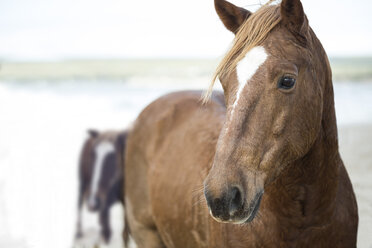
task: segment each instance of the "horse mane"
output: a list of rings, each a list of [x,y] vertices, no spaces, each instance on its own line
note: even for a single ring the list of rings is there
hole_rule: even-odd
[[[271,1],[270,1],[252,14],[249,17],[241,26],[234,39],[232,47],[226,54],[216,69],[209,87],[203,97],[203,102],[206,103],[210,99],[213,89],[214,84],[217,79],[229,74],[234,71],[239,61],[242,60],[249,50],[259,45],[264,41],[271,30],[278,25],[281,19],[280,10],[280,5],[270,5]]]

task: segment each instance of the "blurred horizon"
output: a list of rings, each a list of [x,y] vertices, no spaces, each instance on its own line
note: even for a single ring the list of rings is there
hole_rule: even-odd
[[[180,84],[188,80],[204,78],[205,83],[204,87],[209,81],[219,61],[219,58],[206,58],[202,59],[192,58],[129,58],[127,59],[72,59],[55,61],[23,62],[16,61],[10,62],[0,62],[0,80],[5,81],[57,81],[73,79],[78,80],[118,80],[127,82],[129,80],[139,82],[144,78],[157,78],[157,83],[162,83],[162,80],[180,80]],[[330,61],[334,82],[342,82],[372,82],[372,56],[360,57],[340,57],[330,57]]]

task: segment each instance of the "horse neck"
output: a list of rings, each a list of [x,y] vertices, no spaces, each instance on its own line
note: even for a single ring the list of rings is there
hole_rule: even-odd
[[[282,173],[274,184],[273,188],[275,188],[273,198],[277,195],[286,197],[287,206],[283,206],[283,198],[275,200],[278,204],[275,206],[282,206],[284,212],[286,208],[301,208],[299,209],[294,209],[293,213],[299,213],[304,221],[307,219],[309,225],[321,225],[331,218],[337,190],[339,168],[341,161],[338,149],[338,140],[332,81],[332,77],[327,58],[324,59],[328,69],[324,72],[325,76],[323,115],[320,130],[316,139],[308,153],[303,157],[289,165]],[[281,193],[277,193],[278,189]]]

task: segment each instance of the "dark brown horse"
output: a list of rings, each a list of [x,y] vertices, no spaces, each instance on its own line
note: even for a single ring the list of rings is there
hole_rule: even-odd
[[[124,163],[123,151],[125,148],[127,131],[119,132],[110,131],[106,132],[100,132],[93,130],[88,130],[89,137],[85,142],[81,151],[79,167],[79,186],[78,207],[77,238],[81,238],[83,235],[81,215],[82,208],[85,202],[89,211],[99,213],[99,222],[101,229],[101,236],[104,242],[109,243],[111,235],[111,230],[109,214],[110,207],[114,204],[118,202],[124,203],[123,198],[123,169]],[[128,231],[125,227],[124,234]]]
[[[206,247],[356,247],[358,220],[357,206],[352,186],[339,154],[331,70],[325,51],[309,25],[300,0],[283,0],[280,5],[266,5],[253,13],[222,0],[215,0],[216,10],[227,29],[235,33],[235,39],[232,47],[217,69],[215,77],[220,79],[225,94],[213,93],[205,104],[200,103],[200,92],[179,92],[162,97],[151,104],[141,113],[135,123],[127,142],[125,177],[126,181],[126,214],[132,234],[139,248]]]

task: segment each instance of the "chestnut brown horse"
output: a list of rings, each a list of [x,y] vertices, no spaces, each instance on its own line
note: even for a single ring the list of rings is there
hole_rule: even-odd
[[[139,116],[128,138],[125,169],[126,215],[133,236],[139,248],[182,247],[198,248],[205,247],[356,247],[358,221],[357,204],[351,183],[339,154],[331,70],[325,51],[309,25],[300,0],[284,0],[278,5],[266,5],[253,13],[222,0],[215,0],[216,10],[225,26],[236,35],[233,45],[217,69],[215,78],[219,78],[225,93],[208,93],[204,106],[200,101],[201,92],[178,92],[163,97],[150,104]]]

